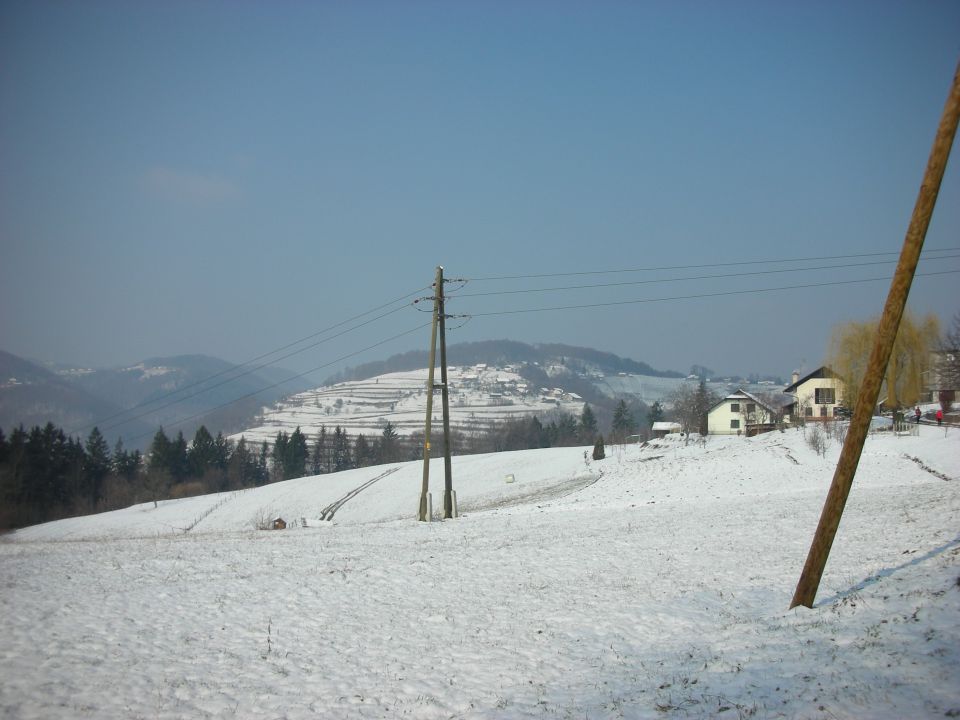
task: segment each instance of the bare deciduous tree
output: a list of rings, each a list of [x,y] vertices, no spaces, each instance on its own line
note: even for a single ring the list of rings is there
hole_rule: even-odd
[[[680,424],[683,431],[688,435],[694,432],[703,435],[707,434],[707,414],[716,400],[715,395],[706,388],[705,382],[701,380],[697,387],[687,383],[680,384],[673,392],[670,397],[675,417]]]
[[[939,342],[937,360],[935,371],[939,390],[944,391],[941,395],[940,401],[944,411],[949,413],[954,399],[949,395],[960,388],[960,311],[953,316],[951,325]]]

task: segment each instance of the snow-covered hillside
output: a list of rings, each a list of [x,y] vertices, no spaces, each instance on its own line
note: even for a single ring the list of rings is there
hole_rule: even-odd
[[[264,411],[262,424],[231,436],[236,441],[243,435],[249,443],[272,442],[279,431],[292,432],[298,425],[309,438],[314,438],[323,425],[330,431],[337,425],[353,435],[379,436],[389,421],[400,435],[407,435],[424,429],[428,370],[423,370],[385,374],[367,380],[343,382],[294,395]],[[451,429],[467,432],[482,431],[505,419],[534,415],[543,416],[558,409],[580,416],[584,401],[578,396],[557,388],[530,387],[522,377],[511,369],[479,365],[470,367],[449,367]],[[434,417],[439,428],[441,420],[440,396],[438,390],[434,404]],[[438,370],[434,382],[441,382]]]
[[[665,441],[609,450],[604,461],[586,460],[583,447],[454,458],[454,481],[463,517],[441,522],[415,522],[422,465],[413,463],[300,479],[236,493],[172,501],[22,529],[0,543],[0,716],[21,718],[146,717],[679,718],[885,718],[957,716],[960,709],[960,433],[923,426],[918,437],[870,436],[814,609],[787,610],[840,451],[836,443],[820,458],[796,430],[748,439],[712,437],[704,444]],[[291,523],[284,531],[257,531],[253,526],[278,514]],[[431,468],[435,509],[442,481],[442,462]],[[330,522],[310,522],[331,507],[339,507]]]
[[[693,378],[670,378],[622,373],[607,376],[596,367],[580,362],[575,368],[558,361],[538,366],[549,379],[549,387],[531,385],[519,372],[523,363],[500,366],[483,364],[449,368],[451,428],[467,434],[481,432],[504,420],[535,415],[545,420],[556,410],[579,416],[584,406],[584,398],[568,389],[572,380],[591,383],[600,393],[612,398],[635,397],[648,405],[658,400],[670,408],[670,397],[680,385],[697,383]],[[362,433],[369,438],[379,436],[389,421],[400,436],[424,431],[427,373],[425,369],[385,374],[358,381],[345,381],[296,394],[263,409],[259,424],[230,436],[235,443],[242,437],[256,446],[264,441],[272,443],[280,430],[291,434],[298,426],[311,442],[324,426],[330,434],[337,425],[354,437]],[[707,383],[709,389],[720,397],[741,387],[755,393],[779,392],[780,388],[768,384],[740,384],[720,380]],[[436,391],[433,415],[436,427],[440,428],[441,416],[440,394]],[[434,383],[441,382],[438,370]]]

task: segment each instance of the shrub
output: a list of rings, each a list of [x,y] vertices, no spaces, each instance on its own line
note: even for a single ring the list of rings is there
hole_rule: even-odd
[[[807,435],[806,439],[808,444],[819,456],[826,456],[827,439],[826,435],[820,423],[816,423],[812,429]]]
[[[595,460],[600,460],[605,458],[605,449],[603,440],[602,436],[599,436],[596,441],[594,445],[592,457]]]

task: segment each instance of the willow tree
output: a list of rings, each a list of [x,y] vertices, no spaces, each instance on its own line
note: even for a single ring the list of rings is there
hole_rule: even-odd
[[[924,388],[924,376],[929,369],[931,353],[936,347],[940,335],[938,319],[931,313],[919,320],[906,311],[902,318],[886,372],[881,393],[886,395],[885,405],[892,407],[914,404],[918,401]],[[847,404],[852,405],[859,392],[876,336],[879,320],[873,319],[869,321],[852,321],[835,326],[832,332],[828,364],[847,386],[845,396]]]

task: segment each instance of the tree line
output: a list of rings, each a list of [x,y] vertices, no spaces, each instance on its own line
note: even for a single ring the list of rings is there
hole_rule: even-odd
[[[354,437],[338,425],[330,432],[324,425],[311,439],[298,427],[291,433],[279,431],[272,443],[249,444],[243,436],[235,443],[219,433],[214,437],[205,426],[199,427],[190,443],[181,432],[170,438],[162,427],[156,433],[146,453],[126,450],[121,438],[111,450],[99,429],[94,427],[85,441],[69,435],[49,422],[45,427],[16,428],[7,436],[0,430],[0,530],[21,527],[66,517],[116,509],[135,504],[260,486],[271,482],[395,462],[422,459],[424,442],[422,431],[401,437],[390,422],[376,435],[359,434]],[[471,431],[451,431],[452,453],[459,455],[538,448],[589,445],[601,438],[598,417],[587,403],[579,417],[558,410],[542,420],[536,416],[508,420]],[[636,414],[644,407],[621,399],[614,410],[606,440],[618,444],[637,432]],[[663,417],[663,407],[658,403],[646,410],[649,424]],[[442,431],[432,438],[434,448],[444,447]]]

